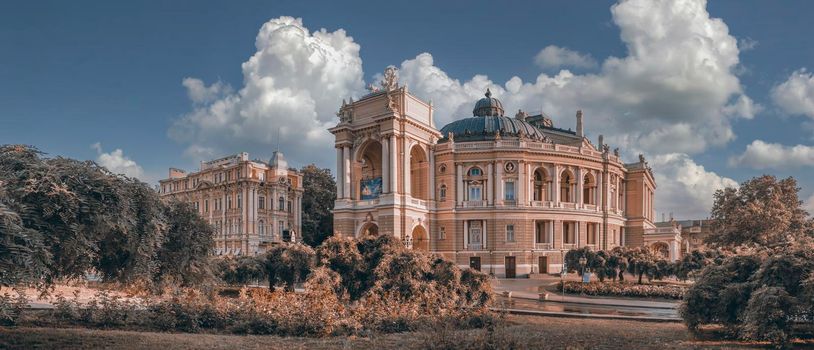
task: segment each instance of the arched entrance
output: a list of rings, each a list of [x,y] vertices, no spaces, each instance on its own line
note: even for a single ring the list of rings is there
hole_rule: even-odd
[[[413,230],[412,235],[412,245],[414,250],[429,251],[429,238],[425,229],[421,225],[417,225]]]
[[[370,222],[363,225],[359,232],[359,237],[362,238],[368,236],[377,236],[378,234],[378,225],[375,223]]]
[[[429,177],[427,157],[421,146],[415,144],[410,151],[410,193],[412,197],[425,200],[428,199],[428,191]]]
[[[356,190],[357,192],[357,199],[366,200],[378,198],[383,191],[382,176],[382,145],[378,141],[370,140],[361,148],[356,158],[356,180],[358,181]]]
[[[656,242],[651,245],[651,250],[658,256],[665,259],[670,259],[670,252],[668,244],[664,242]]]

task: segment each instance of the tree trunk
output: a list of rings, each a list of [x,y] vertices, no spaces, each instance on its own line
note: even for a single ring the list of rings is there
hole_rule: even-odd
[[[642,278],[644,273],[642,272],[641,271],[638,275],[638,284],[642,284]]]
[[[620,270],[618,274],[618,279],[619,277],[620,282],[624,282],[624,270]]]
[[[273,277],[269,277],[269,291],[271,292],[275,291],[274,282],[275,278]]]

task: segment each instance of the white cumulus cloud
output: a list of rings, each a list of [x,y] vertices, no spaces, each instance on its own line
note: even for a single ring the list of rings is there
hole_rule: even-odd
[[[730,158],[728,163],[732,166],[744,166],[756,169],[778,169],[814,166],[814,147],[803,145],[788,146],[776,143],[768,143],[761,140],[754,140],[751,144],[747,145],[746,150],[741,154]]]
[[[182,81],[182,85],[187,88],[188,97],[195,103],[205,103],[210,102],[226,94],[230,94],[232,90],[230,86],[219,81],[219,82],[214,83],[207,87],[202,80],[194,78],[186,78]]]
[[[401,63],[400,74],[413,93],[435,102],[438,125],[470,115],[471,106],[489,86],[494,96],[501,99],[508,113],[513,114],[518,108],[533,113],[543,110],[554,117],[556,127],[574,128],[574,113],[578,108],[585,112],[586,131],[593,136],[603,133],[608,141],[633,154],[640,152],[655,154],[678,152],[693,154],[704,151],[709,147],[723,145],[735,138],[730,121],[736,118],[751,118],[762,108],[745,95],[735,71],[739,62],[738,42],[721,19],[711,17],[706,9],[706,2],[701,0],[668,1],[664,0],[625,0],[611,7],[614,23],[620,28],[621,38],[627,48],[627,56],[606,58],[597,73],[578,74],[563,69],[554,75],[541,74],[532,81],[524,82],[520,77],[514,77],[502,84],[493,81],[483,73],[466,80],[451,77],[436,65],[430,53],[424,53]]]
[[[199,159],[246,151],[257,157],[270,157],[277,144],[289,159],[304,163],[309,162],[328,164],[333,155],[330,151],[333,137],[326,129],[336,124],[335,114],[344,98],[359,94],[363,87],[362,61],[359,55],[360,46],[342,29],[331,32],[324,29],[311,32],[299,18],[281,17],[266,22],[259,31],[255,41],[256,51],[242,66],[244,84],[236,93],[220,82],[207,86],[200,79],[188,78],[183,81],[193,105],[193,110],[175,121],[169,132],[171,137],[187,146],[186,155]]]
[[[774,103],[780,107],[784,112],[794,115],[804,115],[814,119],[814,75],[803,68],[792,73],[787,80],[773,88],[771,94]]]
[[[736,181],[707,170],[703,166],[696,163],[686,154],[674,153],[656,156],[649,162],[655,173],[655,178],[658,187],[656,191],[656,209],[659,214],[663,213],[667,214],[672,213],[682,219],[695,219],[708,217],[713,203],[713,195],[716,190],[728,187],[738,187]]]
[[[583,54],[566,48],[553,45],[549,45],[540,51],[535,57],[535,63],[543,68],[575,67],[580,68],[592,68],[597,66],[596,60],[589,54]]]
[[[106,168],[113,173],[118,174],[122,174],[129,177],[137,178],[146,182],[145,175],[143,168],[134,161],[125,155],[122,149],[116,149],[111,152],[104,152],[100,143],[98,142],[90,146],[97,151],[96,163]]]

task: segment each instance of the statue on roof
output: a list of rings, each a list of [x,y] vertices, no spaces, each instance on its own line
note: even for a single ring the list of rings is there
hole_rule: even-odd
[[[370,83],[367,87],[366,89],[371,93],[376,93],[380,91],[381,90],[380,87],[376,86],[372,83]]]
[[[383,79],[381,83],[382,87],[385,91],[390,91],[395,90],[398,86],[398,81],[397,70],[398,70],[395,66],[389,65],[391,66],[386,67],[384,72]]]
[[[639,162],[641,163],[645,163],[645,159],[644,155],[640,153],[638,156],[639,158]]]

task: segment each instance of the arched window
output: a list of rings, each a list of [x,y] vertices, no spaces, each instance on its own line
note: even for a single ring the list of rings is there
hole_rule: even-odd
[[[596,203],[595,199],[596,191],[596,182],[593,175],[590,173],[585,173],[583,180],[583,196],[582,200],[584,204],[588,204],[595,205]]]
[[[469,170],[469,176],[481,176],[482,174],[482,172],[480,168],[474,167]]]
[[[265,234],[265,229],[264,222],[263,220],[259,220],[258,225],[258,233],[260,236],[264,236]]]
[[[446,199],[447,192],[447,188],[445,184],[443,184],[440,186],[439,193],[439,197],[442,201]]]
[[[284,211],[285,209],[285,198],[281,196],[278,200],[278,210],[280,211]]]
[[[568,171],[564,171],[561,176],[560,187],[560,202],[573,202],[572,191],[572,186],[573,180],[570,173]]]
[[[533,201],[543,201],[547,200],[545,190],[545,176],[541,168],[534,171],[534,183],[533,187],[534,189],[533,194]]]

